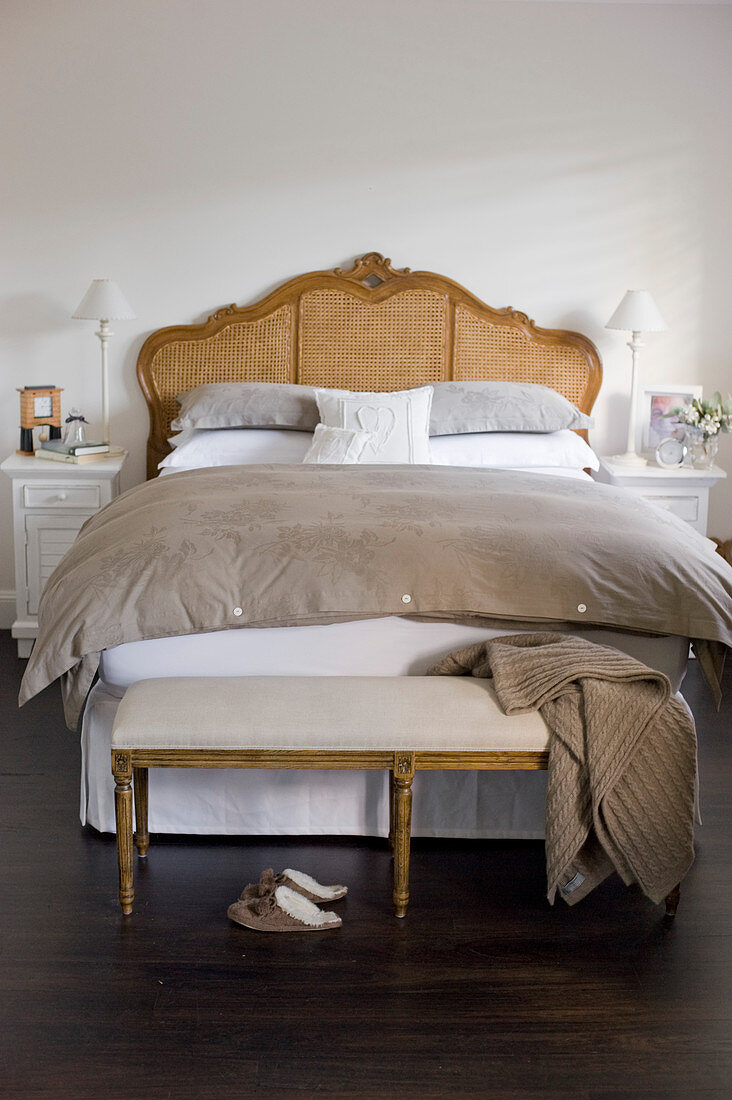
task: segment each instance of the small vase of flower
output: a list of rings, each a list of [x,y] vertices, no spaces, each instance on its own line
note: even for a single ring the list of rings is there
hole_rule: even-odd
[[[685,441],[692,459],[693,466],[706,469],[713,465],[718,449],[720,433],[732,431],[732,395],[723,401],[720,393],[716,391],[708,401],[695,396],[690,404],[674,408],[666,416],[675,416],[685,429]]]

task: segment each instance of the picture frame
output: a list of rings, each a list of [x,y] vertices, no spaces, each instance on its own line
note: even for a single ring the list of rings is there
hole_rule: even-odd
[[[666,438],[673,436],[680,439],[684,438],[684,427],[673,417],[664,416],[674,407],[690,403],[693,398],[702,396],[702,385],[684,384],[671,385],[657,384],[643,387],[639,393],[636,423],[636,452],[647,456],[655,454],[656,447]]]

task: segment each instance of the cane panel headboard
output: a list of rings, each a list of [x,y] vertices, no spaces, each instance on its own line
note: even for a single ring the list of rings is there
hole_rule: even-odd
[[[138,357],[138,378],[150,412],[147,477],[155,477],[158,463],[169,451],[170,422],[177,414],[176,395],[203,383],[241,381],[295,383],[357,390],[388,391],[448,380],[506,380],[538,382],[558,390],[584,412],[590,413],[601,384],[602,370],[599,352],[587,337],[570,331],[541,329],[521,311],[491,308],[455,282],[438,274],[395,269],[380,253],[370,253],[356,260],[352,269],[313,272],[293,278],[253,305],[222,307],[201,324],[167,327],[150,334]]]

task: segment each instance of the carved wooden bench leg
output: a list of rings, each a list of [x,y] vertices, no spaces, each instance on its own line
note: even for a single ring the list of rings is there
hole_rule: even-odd
[[[392,769],[389,774],[389,832],[388,837],[389,847],[393,856],[394,850],[396,829],[395,814],[395,774]]]
[[[409,867],[411,832],[412,786],[415,766],[414,754],[397,752],[394,757],[393,781],[395,810],[394,837],[394,878],[393,899],[396,917],[405,917],[409,898]]]
[[[119,872],[119,901],[125,915],[131,914],[134,900],[133,873],[133,850],[132,819],[133,803],[131,758],[129,752],[115,752],[113,759],[113,770],[115,781],[116,840]]]
[[[664,900],[665,900],[666,911],[665,915],[667,918],[671,918],[675,917],[680,898],[680,884],[677,884],[669,893]]]
[[[134,835],[134,841],[139,857],[146,857],[149,845],[148,820],[148,768],[133,767],[135,817],[136,829]]]

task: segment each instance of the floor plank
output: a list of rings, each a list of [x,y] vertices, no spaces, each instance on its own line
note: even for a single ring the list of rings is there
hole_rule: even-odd
[[[19,712],[14,704],[22,668],[7,632],[0,635],[1,820],[3,865],[0,946],[0,1091],[4,1097],[216,1098],[230,1095],[388,1097],[571,1097],[583,1100],[729,1096],[732,1089],[730,811],[732,669],[727,669],[727,701],[716,714],[694,664],[684,687],[699,724],[704,826],[698,830],[696,861],[684,885],[678,917],[670,926],[640,892],[611,879],[573,909],[545,900],[543,846],[536,842],[414,841],[411,906],[404,922],[390,915],[390,858],[378,838],[154,838],[148,863],[137,872],[137,906],[132,920],[121,919],[116,902],[114,840],[78,826],[78,744],[63,725],[58,689],[53,686]],[[266,936],[228,923],[225,908],[264,866],[299,866],[324,881],[347,881],[351,892],[337,907],[345,922],[338,931],[295,936]]]

